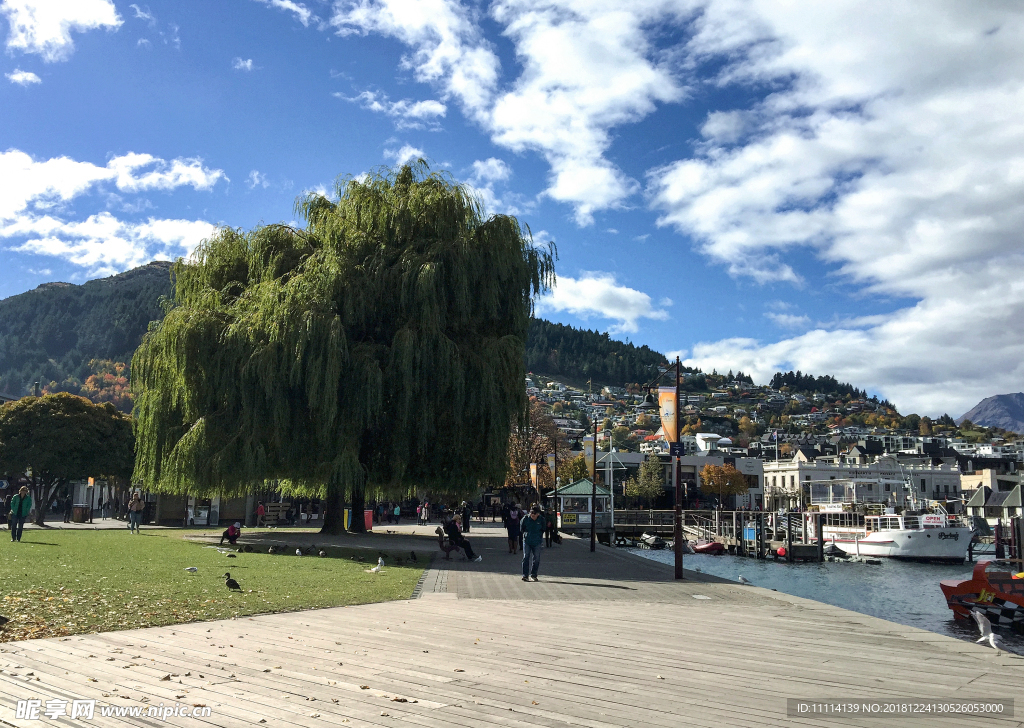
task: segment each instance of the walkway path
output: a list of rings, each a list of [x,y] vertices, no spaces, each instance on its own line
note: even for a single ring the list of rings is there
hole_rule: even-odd
[[[1024,726],[1024,713],[994,718],[883,716],[864,718],[787,717],[787,697],[817,700],[841,698],[872,702],[1012,698],[1024,695],[1024,658],[818,603],[688,572],[686,582],[674,582],[664,566],[602,547],[590,555],[587,542],[570,539],[542,553],[541,583],[524,583],[517,577],[518,557],[508,554],[499,529],[475,526],[469,535],[484,562],[435,561],[425,574],[418,598],[407,601],[0,645],[0,723],[22,727],[41,723],[14,718],[13,704],[20,699],[91,699],[120,706],[205,705],[213,712],[209,718],[95,718],[94,725],[299,726],[415,726],[449,728],[755,726],[801,725],[909,726],[956,725]],[[423,548],[419,537],[395,533],[352,539],[389,548],[408,539]],[[48,723],[82,726],[91,722],[59,720]]]

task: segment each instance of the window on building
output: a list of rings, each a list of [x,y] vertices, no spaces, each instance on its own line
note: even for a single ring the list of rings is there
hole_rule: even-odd
[[[790,476],[790,485],[791,487],[795,487],[795,476]]]
[[[772,486],[775,487],[777,486],[777,476],[772,476]]]
[[[890,484],[886,483],[885,486],[885,491],[888,492],[890,491]]]
[[[920,488],[922,493],[927,493],[927,486],[926,479],[922,478],[920,481]]]

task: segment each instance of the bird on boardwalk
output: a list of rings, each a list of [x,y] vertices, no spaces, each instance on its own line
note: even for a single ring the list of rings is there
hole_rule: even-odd
[[[320,558],[326,557],[327,554],[326,553],[323,549],[321,549],[318,554]]]
[[[268,549],[268,553],[271,554],[275,554],[277,550],[276,547],[272,546],[271,545]]]
[[[197,567],[191,566],[189,567],[185,567],[185,571],[190,572],[188,573],[193,574],[197,573],[198,569]]]
[[[234,590],[241,591],[241,588],[237,581],[231,577],[229,571],[224,574],[225,583],[226,587],[230,590]]]
[[[297,548],[295,551],[295,555],[300,557],[303,555],[301,549]]]
[[[750,585],[753,583],[752,582],[744,577],[745,576],[740,575],[738,578],[739,583],[746,585]]]
[[[977,609],[970,611],[978,626],[982,636],[975,643],[980,643],[987,640],[993,649],[999,650],[996,644],[996,635],[993,633],[990,621],[986,616]]]
[[[411,559],[413,562],[417,562],[418,560],[416,553],[414,551],[412,552],[411,553]]]

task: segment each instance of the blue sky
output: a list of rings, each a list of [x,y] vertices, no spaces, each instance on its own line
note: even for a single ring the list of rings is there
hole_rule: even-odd
[[[116,0],[0,0],[0,68],[0,298],[55,280],[79,282],[161,258],[185,255],[218,224],[248,228],[260,222],[291,221],[294,198],[306,190],[329,190],[335,178],[421,155],[473,186],[490,211],[514,214],[541,238],[557,242],[559,283],[537,307],[549,319],[610,332],[710,369],[744,369],[763,382],[778,368],[834,375],[894,401],[903,412],[960,414],[985,396],[1022,389],[1024,289],[1021,253],[1024,211],[1024,19],[1019,5],[992,2],[780,3],[767,0],[501,0],[491,3],[448,0],[256,0],[126,3]]]

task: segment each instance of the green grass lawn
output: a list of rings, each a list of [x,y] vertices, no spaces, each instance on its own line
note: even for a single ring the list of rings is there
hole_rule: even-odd
[[[227,618],[234,616],[358,604],[408,598],[426,565],[397,564],[390,555],[381,574],[366,573],[376,563],[377,551],[328,547],[328,558],[290,554],[240,553],[233,559],[204,544],[183,539],[183,531],[143,532],[135,537],[126,531],[46,530],[26,530],[21,543],[11,543],[6,530],[0,536],[0,614],[12,619],[0,633],[0,642]],[[222,577],[227,570],[240,583],[243,593],[229,592]],[[195,575],[184,570],[192,565],[199,569]],[[351,561],[352,556],[363,556],[367,562]],[[407,559],[408,551],[397,556]]]

